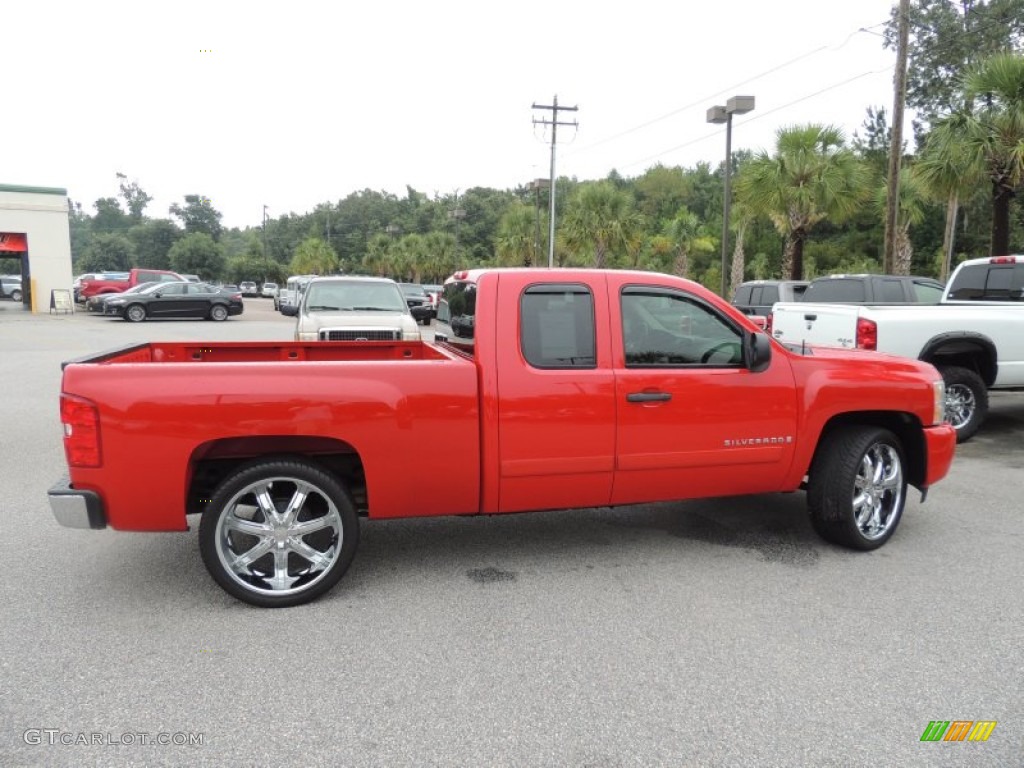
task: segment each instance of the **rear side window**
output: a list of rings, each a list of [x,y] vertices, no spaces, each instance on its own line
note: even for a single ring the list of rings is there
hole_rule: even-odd
[[[759,304],[764,305],[773,305],[779,301],[779,289],[777,285],[766,285],[762,287],[762,294]]]
[[[520,343],[522,354],[529,364],[537,368],[596,368],[595,322],[593,297],[588,287],[574,284],[545,284],[528,287],[522,295],[520,305]]]
[[[1024,264],[976,264],[961,269],[956,275],[949,292],[949,299],[964,301],[1024,301]]]
[[[752,286],[746,285],[740,285],[737,289],[733,302],[734,304],[741,305],[747,305],[751,303]]]
[[[804,294],[803,300],[810,302],[852,302],[857,303],[866,301],[866,294],[864,281],[859,279],[828,279],[813,282],[809,285]]]
[[[879,289],[879,294],[877,300],[881,302],[905,302],[905,297],[902,281],[890,279],[881,279],[876,282],[876,285]]]
[[[913,284],[915,299],[918,303],[935,304],[940,302],[944,288],[938,284],[927,283],[916,281]]]

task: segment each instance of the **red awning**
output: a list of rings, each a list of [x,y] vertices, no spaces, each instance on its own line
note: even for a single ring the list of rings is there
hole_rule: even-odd
[[[4,233],[0,232],[0,252],[23,252],[27,251],[27,241],[25,233]]]

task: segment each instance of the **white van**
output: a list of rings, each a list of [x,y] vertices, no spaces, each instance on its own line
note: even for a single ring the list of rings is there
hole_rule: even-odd
[[[301,301],[303,291],[308,282],[316,276],[314,275],[298,275],[289,277],[284,287],[279,290],[278,297],[278,310],[283,314],[287,316],[295,316],[298,312],[298,308]]]

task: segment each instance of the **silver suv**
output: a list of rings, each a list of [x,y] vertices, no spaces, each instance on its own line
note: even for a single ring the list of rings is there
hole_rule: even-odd
[[[314,278],[306,285],[299,308],[295,336],[296,341],[420,340],[420,333],[402,292],[394,280],[372,277],[339,276]]]

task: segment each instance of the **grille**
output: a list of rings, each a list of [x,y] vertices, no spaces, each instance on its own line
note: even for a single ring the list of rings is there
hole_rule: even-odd
[[[319,334],[320,340],[329,341],[388,341],[401,339],[401,331],[397,329],[320,329]]]

